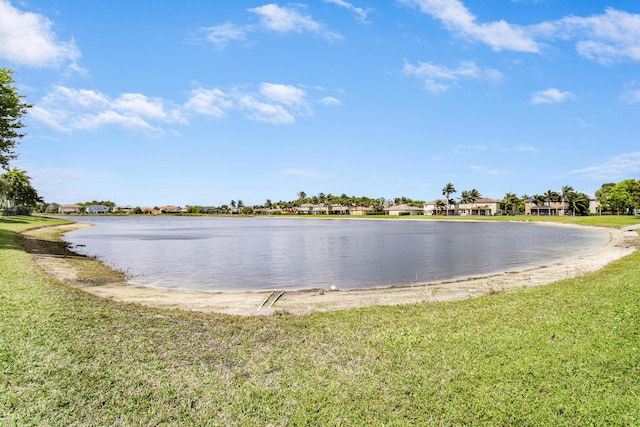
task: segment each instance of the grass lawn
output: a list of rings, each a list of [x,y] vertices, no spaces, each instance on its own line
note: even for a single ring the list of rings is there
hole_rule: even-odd
[[[533,425],[537,426],[640,425],[640,251],[628,256],[593,274],[540,287],[456,302],[370,308],[295,316],[241,317],[155,309],[112,302],[66,287],[40,273],[32,258],[20,248],[20,231],[61,221],[41,218],[0,217],[0,425],[358,425]],[[615,217],[588,217],[589,224],[620,226],[640,221]]]

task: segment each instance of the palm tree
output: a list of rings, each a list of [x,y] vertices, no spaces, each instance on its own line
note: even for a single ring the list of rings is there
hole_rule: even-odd
[[[506,193],[502,201],[505,207],[505,210],[509,213],[515,213],[518,204],[520,200],[514,193]]]
[[[449,196],[457,192],[453,184],[452,183],[448,183],[442,190],[442,194],[444,195],[447,200],[447,216],[448,214],[448,205],[453,204],[455,205],[455,201],[451,199],[450,198]]]
[[[477,189],[473,189],[468,192],[468,196],[469,202],[475,205],[478,199],[481,198],[481,195]],[[473,214],[473,210],[472,208],[472,212]],[[473,206],[476,207],[478,206]]]
[[[569,192],[567,195],[567,200],[570,209],[575,217],[576,213],[582,215],[588,214],[589,211],[590,201],[589,197],[585,193]]]
[[[306,198],[306,193],[303,191],[301,191],[297,193],[300,204],[304,203],[304,202]]]
[[[537,210],[537,214],[538,216],[540,215],[540,211],[539,207],[544,205],[547,199],[545,199],[547,198],[543,195],[536,194],[532,196],[532,200],[538,208]]]
[[[15,208],[20,207],[25,208],[29,211],[39,203],[43,203],[43,199],[38,194],[35,188],[33,188],[30,182],[31,178],[27,175],[25,171],[14,168],[0,176],[0,208],[3,205],[8,208]]]
[[[439,199],[437,200],[436,200],[435,204],[438,214],[441,215],[443,210],[444,210],[446,205],[445,202]]]
[[[565,211],[567,199],[570,193],[573,193],[574,191],[573,187],[569,186],[570,185],[566,185],[561,188],[561,198],[562,204],[563,216],[565,215]]]
[[[558,201],[560,199],[560,195],[556,192],[549,189],[544,194],[545,197],[549,207],[549,215],[551,215],[551,203],[554,202]]]

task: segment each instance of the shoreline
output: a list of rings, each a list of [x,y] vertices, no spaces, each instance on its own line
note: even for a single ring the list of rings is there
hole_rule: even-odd
[[[76,229],[91,226],[86,223],[73,223],[26,231],[24,235],[31,244],[24,246],[46,274],[69,286],[77,288],[100,297],[123,303],[134,303],[156,307],[220,313],[234,315],[267,315],[279,312],[295,314],[335,310],[342,310],[370,306],[393,305],[459,300],[488,295],[522,288],[535,287],[592,273],[612,262],[634,252],[638,245],[638,233],[631,228],[619,229],[599,227],[611,236],[607,244],[582,256],[556,261],[549,265],[485,276],[422,283],[406,286],[373,288],[353,290],[335,290],[317,289],[282,291],[214,292],[168,290],[129,284],[122,273],[109,268],[97,260],[80,256],[71,252],[59,238],[64,233]],[[98,266],[109,271],[100,281],[82,274],[83,270],[91,271]],[[584,227],[579,225],[548,223],[543,225]]]

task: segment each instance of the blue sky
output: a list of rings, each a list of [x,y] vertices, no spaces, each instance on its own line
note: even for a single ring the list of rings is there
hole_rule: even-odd
[[[388,1],[334,0],[272,3],[256,1],[172,1],[0,0],[0,66],[13,69],[18,90],[34,105],[27,119],[28,136],[23,139],[15,166],[27,170],[35,187],[48,202],[66,203],[108,199],[123,205],[221,205],[240,199],[247,205],[295,199],[298,192],[434,200],[449,181],[460,191],[475,188],[485,197],[502,198],[506,192],[529,195],[568,185],[591,195],[604,183],[640,177],[640,3],[636,0],[392,0]]]

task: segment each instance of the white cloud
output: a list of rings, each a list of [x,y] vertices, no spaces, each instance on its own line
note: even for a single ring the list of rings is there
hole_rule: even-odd
[[[620,96],[620,99],[624,102],[631,104],[633,104],[640,103],[640,90],[628,90]]]
[[[265,82],[260,85],[257,91],[242,89],[233,89],[226,92],[218,88],[209,89],[199,88],[193,90],[190,98],[185,105],[186,110],[199,114],[220,118],[224,117],[234,111],[239,111],[252,120],[278,125],[282,125],[295,123],[297,117],[312,114],[307,98],[307,94],[304,90],[292,85],[277,84]]]
[[[446,28],[467,38],[483,42],[496,51],[508,50],[537,53],[540,49],[538,44],[527,32],[526,27],[510,24],[503,20],[487,23],[477,23],[476,18],[463,4],[460,0],[400,0],[400,2],[417,8],[422,12],[430,15],[444,24]]]
[[[157,136],[166,134],[164,126],[172,123],[188,124],[187,116],[199,115],[222,119],[236,112],[244,115],[251,120],[278,125],[294,124],[297,118],[313,114],[307,92],[296,86],[264,82],[256,88],[232,88],[228,90],[200,87],[193,89],[187,101],[181,106],[176,106],[173,102],[136,93],[126,93],[114,98],[96,91],[57,86],[32,107],[30,117],[46,126],[65,132],[77,130],[92,130],[108,126],[114,126],[143,133],[149,136]]]
[[[326,30],[324,25],[317,22],[311,17],[291,8],[282,7],[275,4],[268,4],[259,7],[248,9],[248,11],[259,16],[262,27],[268,30],[283,33],[289,32],[318,34],[329,40],[338,40],[343,37],[338,33]]]
[[[442,22],[447,29],[473,41],[479,41],[486,44],[496,51],[507,50],[522,52],[537,53],[541,52],[543,45],[541,41],[551,41],[555,39],[574,40],[577,53],[590,60],[606,65],[625,60],[640,61],[640,15],[614,9],[608,7],[604,13],[585,17],[575,16],[568,16],[558,20],[542,22],[534,25],[522,26],[509,23],[503,20],[479,24],[476,17],[464,5],[461,0],[398,0],[402,3],[415,8]]]
[[[225,111],[233,108],[234,104],[233,100],[221,90],[217,88],[211,89],[198,88],[191,91],[191,96],[185,105],[186,109],[200,114],[217,118],[221,118],[227,115]]]
[[[532,27],[533,31],[542,37],[550,38],[558,38],[567,40],[576,39],[576,49],[580,55],[602,64],[608,64],[626,59],[634,61],[640,61],[640,14],[633,14],[611,8],[607,8],[604,14],[594,15],[587,17],[570,16],[559,20],[546,22]]]
[[[456,68],[449,68],[445,66],[434,64],[430,62],[419,62],[417,66],[411,64],[405,61],[404,70],[405,74],[418,78],[424,81],[426,88],[431,92],[436,94],[446,91],[456,82],[463,80],[482,80],[496,82],[502,80],[502,73],[497,70],[489,68],[483,69],[477,66],[474,62],[468,61],[463,62]]]
[[[563,103],[567,101],[575,99],[575,95],[573,93],[566,91],[561,91],[555,88],[550,88],[543,91],[539,91],[532,94],[530,102],[532,105],[551,104]]]
[[[239,107],[246,112],[247,117],[256,121],[280,125],[291,124],[295,122],[294,116],[285,108],[281,105],[263,102],[253,97],[253,96],[246,95],[239,98],[238,103]]]
[[[633,152],[619,155],[611,158],[599,164],[580,169],[573,170],[569,173],[576,175],[582,175],[588,179],[595,181],[606,182],[613,182],[634,177],[640,175],[640,152]]]
[[[267,83],[262,83],[259,92],[267,98],[280,103],[291,106],[292,105],[305,105],[306,103],[305,99],[306,93],[302,90],[294,86],[290,85]]]
[[[153,137],[163,134],[163,130],[151,122],[172,123],[187,123],[178,109],[167,107],[165,102],[158,98],[151,99],[141,94],[125,93],[114,99],[96,91],[58,86],[40,100],[31,110],[31,114],[34,119],[45,125],[61,131],[69,132],[75,130],[92,130],[112,125],[143,133]]]
[[[368,15],[371,9],[365,9],[358,7],[354,6],[353,4],[348,2],[344,0],[324,0],[326,3],[330,3],[347,9],[352,11],[357,15],[359,20],[363,22],[367,22]]]
[[[318,101],[321,105],[328,106],[338,106],[342,105],[342,102],[338,99],[334,97],[328,96],[323,98]]]
[[[248,26],[243,26],[232,23],[225,23],[216,26],[204,27],[200,29],[200,32],[204,33],[206,41],[213,44],[217,49],[223,49],[229,42],[236,41],[245,40],[248,33],[254,29]]]
[[[80,51],[73,40],[66,42],[57,40],[57,36],[52,30],[52,22],[43,15],[34,13],[21,11],[12,6],[8,1],[0,0],[0,57],[13,63],[23,65],[35,67],[55,67],[69,62],[78,69],[75,63],[80,57]]]

